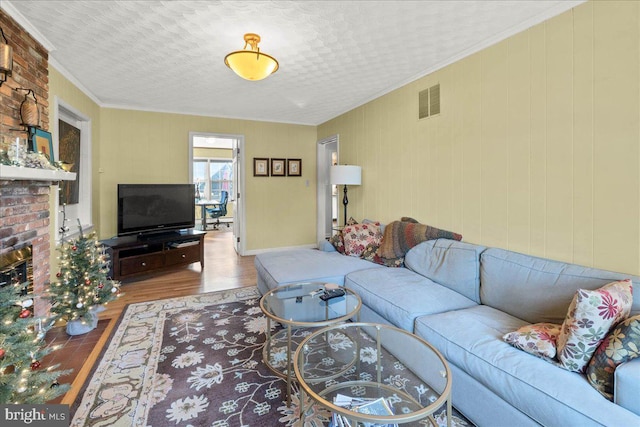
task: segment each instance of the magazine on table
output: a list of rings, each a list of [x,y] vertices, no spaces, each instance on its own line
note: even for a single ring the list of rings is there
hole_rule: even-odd
[[[394,415],[391,405],[383,398],[366,398],[354,397],[338,394],[334,397],[333,404],[343,407],[352,411],[364,414],[379,415]],[[348,418],[340,414],[334,412],[329,427],[356,427],[362,426],[367,427],[398,427],[398,424],[384,424],[372,422],[367,422],[359,423],[358,426],[354,426]]]

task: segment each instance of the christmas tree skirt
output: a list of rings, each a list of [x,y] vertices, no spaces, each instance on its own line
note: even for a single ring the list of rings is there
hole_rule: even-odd
[[[286,404],[286,382],[268,369],[261,360],[267,322],[259,307],[259,294],[256,287],[250,287],[179,298],[132,304],[127,307],[84,392],[71,409],[73,426],[191,426],[300,426],[298,397],[295,389],[290,408]],[[331,414],[317,405],[306,403],[306,427],[319,427],[328,424]],[[446,426],[446,412],[443,407],[434,418],[437,424]],[[452,426],[472,425],[456,412]]]
[[[80,319],[76,320],[68,321],[66,327],[66,333],[72,336],[84,334],[89,332],[96,328],[98,323],[98,313],[99,313],[105,310],[104,306],[94,306],[89,310],[92,315],[90,319]]]

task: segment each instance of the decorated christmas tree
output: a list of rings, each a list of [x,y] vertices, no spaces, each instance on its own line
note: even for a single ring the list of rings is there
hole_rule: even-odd
[[[109,266],[109,258],[104,249],[97,239],[95,233],[84,234],[82,228],[79,223],[79,237],[70,241],[63,240],[59,248],[59,271],[56,275],[56,281],[50,285],[48,296],[52,304],[51,311],[69,322],[77,320],[96,326],[98,310],[108,302],[114,300],[120,293],[120,283],[108,278]]]
[[[21,295],[21,290],[26,284],[14,283],[9,283],[0,287],[0,404],[11,404],[28,403],[32,404],[45,403],[68,391],[69,385],[60,385],[57,380],[59,376],[67,374],[71,371],[56,371],[57,365],[46,367],[42,365],[42,358],[55,348],[47,347],[44,339],[46,332],[53,323],[54,318],[35,318],[31,316],[32,298]]]

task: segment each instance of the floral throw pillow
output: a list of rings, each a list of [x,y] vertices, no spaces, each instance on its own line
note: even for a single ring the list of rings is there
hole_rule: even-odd
[[[625,280],[608,284],[598,290],[590,290],[578,289],[570,305],[557,340],[558,359],[562,367],[571,371],[583,372],[597,348],[613,326],[628,316],[632,303],[632,280]]]
[[[613,330],[602,342],[594,354],[587,367],[586,374],[591,385],[608,399],[613,401],[614,381],[614,372],[617,366],[629,360],[640,357],[640,314],[627,319],[615,326]]]
[[[404,266],[404,257],[398,258],[389,259],[385,258],[381,258],[377,253],[379,246],[377,245],[371,244],[367,246],[362,254],[362,259],[378,264],[388,267],[392,267],[396,268]]]
[[[345,254],[344,241],[342,233],[342,232],[338,232],[330,237],[329,239],[329,243],[331,243],[336,249],[338,253]]]
[[[550,359],[554,359],[556,355],[556,341],[560,331],[561,325],[549,323],[539,323],[524,326],[513,332],[508,333],[503,336],[504,341],[521,350],[539,357]]]
[[[348,221],[347,219],[346,225],[354,225],[359,223],[352,217],[349,217]]]
[[[380,230],[380,225],[376,223],[370,223],[366,224],[357,224],[345,226],[342,233],[345,247],[345,254],[350,256],[361,257],[366,247],[370,245],[379,246],[382,239],[382,234]]]

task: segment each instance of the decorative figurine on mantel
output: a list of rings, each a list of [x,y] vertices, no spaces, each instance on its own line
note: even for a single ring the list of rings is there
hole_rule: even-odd
[[[25,166],[28,151],[26,139],[18,138],[9,138],[3,135],[0,141],[0,164],[14,166]]]
[[[120,296],[120,283],[107,277],[109,269],[109,257],[104,248],[98,241],[94,232],[85,235],[78,219],[79,238],[65,241],[65,234],[68,229],[65,225],[66,215],[63,204],[63,224],[60,229],[61,237],[59,264],[60,269],[56,276],[56,281],[49,286],[48,298],[52,304],[51,311],[67,321],[66,331],[70,335],[78,335],[86,333],[96,328],[98,320],[98,313],[104,310],[104,305]]]
[[[53,164],[50,161],[43,153],[29,151],[28,146],[28,139],[16,137],[15,138],[2,135],[0,137],[0,165],[51,170],[59,170],[69,172],[73,164],[62,161],[58,161]]]

